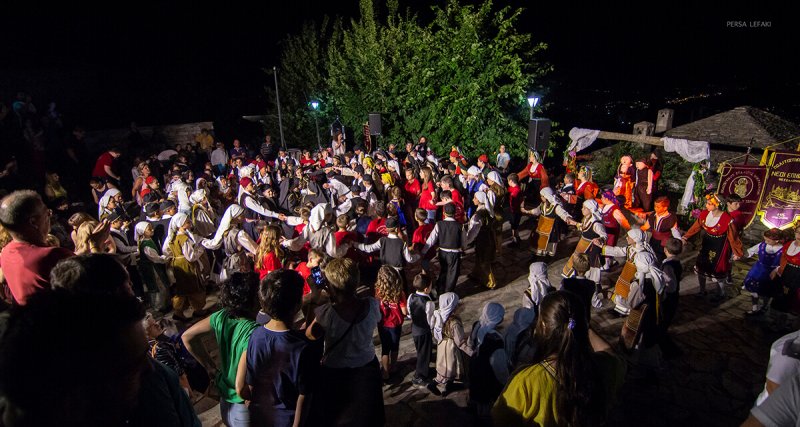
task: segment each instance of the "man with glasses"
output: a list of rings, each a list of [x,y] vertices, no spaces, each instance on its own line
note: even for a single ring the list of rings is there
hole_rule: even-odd
[[[0,223],[8,232],[13,240],[6,245],[0,253],[0,267],[15,301],[18,305],[25,305],[27,298],[36,293],[50,288],[50,272],[57,262],[74,254],[65,248],[48,246],[46,240],[50,231],[50,211],[36,192],[27,190],[13,192],[0,200]],[[100,246],[108,237],[109,229],[107,223],[103,222],[93,232],[90,244]]]

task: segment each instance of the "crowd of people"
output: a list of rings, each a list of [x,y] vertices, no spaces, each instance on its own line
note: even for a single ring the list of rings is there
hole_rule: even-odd
[[[601,425],[625,376],[625,364],[589,326],[592,310],[608,305],[627,318],[619,336],[624,348],[654,366],[679,351],[667,333],[677,311],[683,269],[678,257],[689,238],[701,236],[695,270],[704,294],[708,280],[718,284],[717,301],[730,293],[732,261],[759,255],[743,286],[753,295],[752,315],[763,315],[770,305],[782,313],[775,320],[788,323],[800,309],[800,230],[790,240],[780,230],[768,230],[762,244],[743,250],[737,200],[708,194],[706,209],[684,234],[666,196],[658,194],[659,162],[655,154],[649,159],[622,158],[613,184],[594,183],[591,168],[584,165],[555,179],[532,151],[525,167],[515,173],[504,145],[492,161],[483,153],[471,164],[457,148],[439,158],[425,140],[368,152],[359,144],[348,152],[341,133],[334,134],[329,148],[295,154],[267,138],[257,150],[234,140],[229,151],[205,129],[194,141],[160,152],[142,153],[128,174],[117,162],[126,150],[114,147],[102,153],[87,173],[83,189],[87,202],[60,184],[59,174],[42,166],[42,193],[8,186],[0,205],[2,232],[0,266],[7,304],[0,333],[0,396],[7,425],[75,424],[84,425],[149,424],[200,425],[190,403],[214,384],[219,395],[221,416],[226,425],[381,425],[384,421],[382,383],[395,375],[403,322],[409,321],[417,358],[412,384],[445,397],[459,383],[468,384],[470,400],[479,418],[500,425]],[[532,264],[521,308],[508,317],[502,304],[488,301],[474,325],[464,325],[459,315],[461,262],[471,247],[475,260],[469,279],[490,290],[498,286],[492,264],[503,250],[521,250],[520,223],[524,215],[536,217],[530,240]],[[556,284],[551,283],[547,262],[554,260],[558,242],[571,233],[580,237]],[[216,360],[206,351],[202,337],[212,333],[220,351]],[[611,288],[601,287],[602,275],[619,275]],[[208,295],[218,289],[220,308],[209,304]],[[33,394],[57,377],[43,399]],[[33,351],[46,341],[56,353]],[[510,228],[511,244],[504,244],[505,224]],[[380,341],[379,357],[372,339],[376,331]],[[764,393],[773,394],[776,382],[768,382]],[[622,271],[613,266],[624,259]]]

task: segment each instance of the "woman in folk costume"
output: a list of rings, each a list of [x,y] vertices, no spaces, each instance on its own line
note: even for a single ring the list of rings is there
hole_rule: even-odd
[[[485,192],[479,191],[474,194],[473,201],[476,209],[469,222],[466,237],[466,245],[468,246],[475,242],[475,265],[471,276],[484,284],[487,288],[492,289],[496,286],[496,282],[492,269],[492,264],[495,258],[496,245],[495,230],[493,226],[494,220],[494,215],[487,208],[487,204],[488,198]]]
[[[344,256],[349,248],[349,245],[345,245],[337,246],[334,233],[329,225],[333,220],[334,212],[331,206],[326,203],[315,205],[311,212],[308,225],[304,227],[302,233],[295,238],[281,241],[282,246],[294,252],[301,250],[307,241],[309,242],[312,249],[317,249],[323,251],[333,258],[340,258]],[[298,217],[288,217],[287,221],[290,225],[294,225]]]
[[[168,234],[162,247],[162,252],[170,258],[169,265],[172,269],[174,277],[173,318],[180,320],[188,320],[183,313],[188,304],[193,308],[193,317],[200,317],[206,314],[204,310],[206,295],[202,286],[198,261],[204,252],[203,248],[190,230],[192,226],[191,222],[186,214],[179,213],[171,218]]]
[[[599,187],[593,180],[593,172],[591,167],[584,165],[579,168],[577,178],[579,182],[576,185],[576,192],[578,196],[583,198],[583,200],[595,199],[599,192]]]
[[[134,232],[134,236],[138,249],[140,255],[137,264],[138,271],[148,294],[148,302],[153,308],[162,312],[168,311],[170,307],[169,300],[169,292],[170,282],[166,270],[167,258],[161,254],[161,248],[154,242],[153,238],[154,230],[151,223],[143,221],[136,224]]]
[[[478,414],[481,418],[488,416],[492,405],[501,392],[510,375],[503,336],[495,329],[502,323],[505,313],[505,309],[501,304],[494,302],[488,302],[483,308],[480,319],[474,323],[470,337],[469,344],[474,353],[470,361],[470,400],[476,404]]]
[[[462,321],[456,313],[459,307],[459,296],[451,291],[439,296],[439,309],[433,312],[432,329],[434,339],[437,344],[436,351],[436,384],[444,387],[446,392],[453,381],[458,380],[462,381],[466,379],[466,366],[467,360],[464,356],[472,356],[473,350],[469,345],[468,337],[465,333]]]
[[[535,196],[537,189],[540,190],[549,187],[549,178],[546,170],[544,166],[541,162],[541,157],[539,153],[535,151],[530,151],[529,156],[529,162],[524,169],[517,174],[521,182],[525,182],[524,179],[529,178],[525,188],[525,194],[528,205],[532,208],[538,206],[539,202],[539,198]]]
[[[718,284],[720,290],[717,299],[723,299],[726,294],[725,288],[728,283],[729,274],[732,266],[731,259],[731,253],[734,261],[740,259],[743,254],[742,244],[732,217],[720,207],[721,202],[717,194],[706,195],[706,208],[682,238],[684,242],[696,234],[701,233],[702,241],[695,265],[695,271],[698,276],[701,296],[706,294],[706,282],[709,277]]]
[[[590,268],[585,277],[599,285],[600,280],[600,271],[602,254],[600,248],[591,244],[596,239],[601,242],[605,242],[607,235],[602,220],[598,203],[594,199],[584,201],[582,209],[583,219],[578,228],[581,233],[581,238],[573,254],[585,253],[589,256]],[[572,256],[562,271],[562,276],[567,277],[575,276],[575,272],[572,268]]]
[[[257,245],[242,227],[245,216],[245,209],[239,205],[233,203],[226,210],[212,239],[202,239],[202,245],[209,250],[216,250],[222,247],[225,257],[219,278],[222,282],[236,272],[248,273],[253,271],[253,258],[257,251]]]
[[[506,329],[504,338],[505,340],[505,349],[509,364],[509,368],[512,372],[519,365],[520,357],[519,359],[520,352],[527,353],[523,347],[528,347],[523,344],[531,338],[532,332],[530,327],[536,319],[536,309],[521,307],[515,311],[512,324]],[[527,358],[527,354],[522,354],[523,359]]]
[[[494,221],[493,225],[495,233],[496,245],[496,250],[501,251],[503,238],[502,228],[505,220],[503,207],[507,205],[507,191],[505,187],[503,179],[497,171],[489,171],[486,182],[489,187],[487,194],[487,208],[494,216]]]
[[[625,257],[627,261],[633,263],[637,268],[635,275],[635,280],[643,283],[646,273],[646,269],[639,271],[638,267],[658,263],[652,248],[647,241],[647,236],[645,232],[639,229],[632,229],[627,232],[626,237],[628,243],[627,247],[622,247],[607,245],[598,240],[594,244],[601,248],[602,255],[610,257]],[[615,310],[622,314],[628,314],[633,305],[630,302],[631,291],[626,295],[614,294],[612,298],[615,305]]]
[[[192,204],[192,221],[195,233],[201,237],[207,238],[214,234],[216,230],[216,224],[217,214],[209,203],[206,190],[201,188],[193,192],[190,197],[190,201]]]
[[[532,244],[535,249],[535,254],[541,256],[547,255],[554,256],[557,248],[557,243],[561,236],[562,232],[565,228],[565,223],[568,225],[578,224],[570,215],[565,208],[561,199],[555,195],[554,191],[550,187],[540,189],[540,195],[542,202],[539,206],[531,210],[521,208],[523,213],[534,215],[539,215],[539,220],[535,234],[531,233]],[[544,218],[551,220],[552,224],[546,225]]]
[[[629,306],[630,310],[644,310],[635,329],[638,333],[633,334],[634,336],[626,337],[626,328],[623,328],[623,339],[628,339],[625,345],[631,348],[635,346],[645,351],[650,349],[659,342],[659,325],[662,321],[662,313],[665,284],[663,272],[657,267],[658,261],[651,251],[645,250],[637,253],[634,262],[636,269],[636,279],[631,283],[630,292],[626,301]],[[640,230],[632,230],[628,233],[635,235],[636,245],[645,245],[649,246],[646,242],[646,235]],[[640,361],[644,361],[645,353],[640,353]],[[633,321],[633,315],[627,319]],[[647,309],[642,308],[646,303]],[[652,362],[657,365],[657,361]]]
[[[555,290],[549,279],[547,270],[548,266],[543,262],[535,262],[530,265],[528,278],[529,288],[525,290],[522,303],[522,307],[527,308],[536,309],[544,296]]]
[[[625,216],[619,208],[619,202],[612,191],[607,190],[602,193],[601,202],[600,213],[603,219],[603,224],[607,232],[607,236],[605,244],[608,246],[615,246],[623,229],[627,232],[630,228],[630,224]],[[606,256],[604,264],[600,269],[604,271],[609,269],[614,261],[612,256]]]

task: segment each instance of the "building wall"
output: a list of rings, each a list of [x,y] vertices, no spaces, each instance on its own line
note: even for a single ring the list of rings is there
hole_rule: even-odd
[[[156,133],[156,141],[169,147],[193,142],[196,135],[200,133],[202,129],[210,129],[213,133],[213,122],[197,122],[183,124],[159,126],[142,126],[138,127],[139,132],[145,141],[149,141],[153,139],[153,134]],[[129,142],[130,128],[123,128],[121,129],[113,129],[93,131],[87,132],[86,138],[88,144],[93,150],[100,151],[109,147],[117,145],[126,146]]]

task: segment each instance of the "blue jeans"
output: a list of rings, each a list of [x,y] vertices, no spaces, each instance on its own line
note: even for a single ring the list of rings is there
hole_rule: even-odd
[[[220,411],[222,420],[225,425],[229,427],[249,427],[250,423],[250,416],[248,408],[246,407],[244,403],[230,403],[221,398],[220,403]]]

